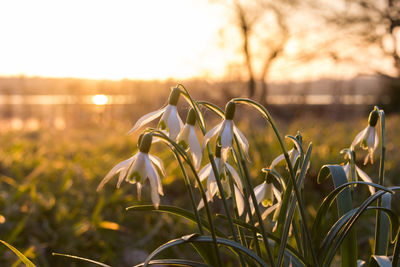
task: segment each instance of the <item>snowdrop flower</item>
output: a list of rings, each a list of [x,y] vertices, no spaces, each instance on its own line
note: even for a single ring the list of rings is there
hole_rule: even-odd
[[[239,143],[245,154],[248,160],[249,159],[248,154],[248,149],[249,145],[247,140],[243,134],[235,125],[233,121],[234,116],[235,112],[235,102],[229,102],[226,106],[225,113],[225,118],[222,122],[205,134],[203,141],[203,149],[214,135],[218,135],[218,140],[222,148],[222,158],[223,162],[226,162],[229,153],[232,146],[232,141],[234,133],[238,139]]]
[[[200,167],[202,156],[202,150],[200,144],[196,135],[194,126],[196,122],[196,115],[194,110],[190,108],[190,110],[187,117],[186,123],[177,137],[177,141],[185,150],[190,149],[190,150],[192,157],[193,162],[196,169],[197,171]]]
[[[281,195],[280,191],[276,188],[272,182],[272,181],[267,178],[267,181],[265,181],[261,184],[255,187],[254,190],[255,195],[257,203],[255,204],[261,204],[265,207],[272,206],[273,203],[275,198],[276,198],[278,202],[281,202]],[[255,208],[250,197],[249,201],[252,215],[255,211]]]
[[[162,130],[167,130],[169,138],[175,140],[175,139],[183,127],[183,123],[178,114],[176,106],[179,100],[180,92],[179,88],[174,88],[170,93],[168,105],[158,110],[145,115],[140,118],[133,127],[128,133],[129,134],[134,132],[144,125],[152,121],[161,116],[160,123],[159,121],[158,127]]]
[[[357,173],[355,178],[357,179],[358,177],[362,179],[363,181],[372,183],[372,179],[363,171],[357,166],[354,164],[356,172]],[[349,162],[347,164],[343,165],[342,166],[348,180],[349,182],[350,180],[350,176],[351,166]],[[374,194],[375,192],[375,188],[371,186],[369,186],[369,190],[371,194]]]
[[[300,154],[296,147],[295,146],[290,150],[289,149],[288,153],[292,166],[294,166],[297,159],[300,155]],[[283,160],[285,159],[284,154],[281,154],[275,158],[272,162],[269,168],[269,170],[273,170],[277,164],[278,164]]]
[[[220,177],[223,188],[227,198],[229,198],[232,194],[230,187],[229,181],[225,171],[227,170],[230,174],[233,179],[234,183],[234,192],[236,200],[236,204],[238,209],[239,216],[243,214],[244,210],[244,201],[243,196],[241,192],[243,192],[243,186],[239,175],[236,171],[231,165],[227,163],[222,161],[221,156],[221,147],[217,145],[216,150],[216,156],[214,160]],[[199,172],[199,178],[201,182],[207,179],[207,189],[206,194],[208,202],[212,202],[214,196],[218,191],[218,186],[211,163],[207,163]],[[199,204],[198,209],[200,209],[205,205],[202,199]]]
[[[159,195],[163,195],[163,191],[160,177],[155,166],[157,166],[163,175],[165,175],[164,167],[162,162],[159,158],[149,154],[152,140],[152,134],[146,134],[141,138],[139,152],[127,160],[121,162],[112,168],[111,170],[105,177],[98,186],[97,191],[100,191],[107,182],[115,175],[119,173],[117,188],[119,188],[124,178],[128,183],[137,184],[138,197],[140,200],[141,194],[141,187],[148,178],[151,188],[151,195],[152,201],[155,207],[158,208],[160,201]]]
[[[377,133],[375,127],[377,123],[379,116],[379,114],[377,108],[376,108],[370,113],[368,121],[368,126],[360,132],[357,135],[353,141],[350,148],[352,150],[354,150],[354,148],[358,143],[364,150],[368,150],[368,153],[364,161],[364,165],[366,165],[370,159],[371,164],[373,164],[373,156],[374,152],[378,146],[379,142],[378,134]]]

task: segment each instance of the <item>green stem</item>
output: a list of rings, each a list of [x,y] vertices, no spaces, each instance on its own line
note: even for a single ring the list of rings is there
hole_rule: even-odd
[[[375,238],[374,255],[387,255],[387,245],[380,241],[385,239],[380,238],[381,232],[385,230],[382,228],[382,217],[385,216],[380,210],[377,210],[376,216],[375,233]],[[384,167],[386,147],[385,136],[385,114],[383,110],[379,110],[379,115],[381,127],[381,140],[382,138],[381,147],[380,163],[379,172],[379,184],[382,185],[384,184]],[[377,206],[382,206],[382,200],[380,197],[377,202]]]
[[[268,240],[266,232],[262,218],[257,202],[256,196],[255,196],[252,183],[249,172],[247,166],[246,161],[236,136],[235,135],[235,140],[240,156],[240,162],[242,167],[243,167],[245,179],[248,189],[249,187],[250,196],[252,200],[254,208],[255,208],[256,215],[259,222],[260,231],[262,235],[264,243],[267,253],[271,266],[275,266],[272,254]]]
[[[204,235],[204,232],[202,226],[201,221],[197,208],[194,197],[193,191],[191,185],[191,183],[186,171],[180,158],[177,152],[173,149],[174,154],[176,158],[177,159],[183,174],[186,188],[188,190],[190,197],[192,205],[193,210],[195,215],[199,230],[200,234]]]
[[[217,266],[222,266],[221,258],[218,247],[217,239],[215,231],[215,227],[209,207],[203,186],[202,185],[196,170],[193,164],[190,159],[182,148],[162,132],[158,130],[154,129],[152,129],[152,131],[157,134],[152,135],[155,137],[158,137],[166,141],[174,147],[179,154],[183,157],[185,161],[189,166],[192,172],[195,177],[197,183],[200,190],[202,199],[203,199],[204,205],[209,223],[215,251],[217,259]]]
[[[298,187],[296,186],[295,177],[292,164],[291,164],[289,155],[285,146],[283,140],[277,127],[271,116],[267,110],[263,106],[256,102],[252,100],[243,98],[237,98],[230,101],[248,104],[256,108],[267,120],[270,124],[278,140],[284,155],[286,161],[289,168],[290,178],[294,186],[293,187],[297,201],[299,205],[300,212],[301,218],[304,223],[303,225],[305,230],[306,234],[307,241],[310,248],[314,264],[319,267],[319,265],[315,250],[313,246],[310,232],[306,224],[307,221],[305,213],[304,208]]]

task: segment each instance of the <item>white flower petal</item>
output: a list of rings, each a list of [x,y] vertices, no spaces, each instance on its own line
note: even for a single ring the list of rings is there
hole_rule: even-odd
[[[149,157],[152,163],[153,163],[158,167],[161,172],[163,176],[166,176],[164,165],[161,159],[156,156],[152,155],[149,154]]]
[[[252,199],[253,198],[249,197],[249,200],[251,212],[253,215],[255,211],[255,209],[254,205],[258,205],[262,201],[265,194],[266,184],[266,182],[263,182],[263,183],[259,185],[254,188],[254,193],[256,198],[256,202],[258,203],[253,203]]]
[[[270,214],[278,207],[279,203],[277,203],[267,208],[262,214],[262,216],[261,214],[263,220],[265,220],[269,214]]]
[[[236,185],[234,185],[234,189],[235,193],[236,204],[238,211],[239,216],[241,216],[243,214],[244,210],[244,205],[245,207],[243,195],[242,194]]]
[[[201,199],[197,208],[197,210],[199,210],[204,207],[204,203],[203,199]],[[207,192],[206,193],[207,195]]]
[[[373,149],[376,150],[379,144],[379,137],[376,130],[375,131],[375,135]]]
[[[272,171],[278,163],[282,161],[284,158],[284,154],[281,154],[275,158],[272,162],[269,169]]]
[[[183,128],[181,130],[176,139],[176,140],[179,144],[179,141],[183,141],[187,142],[191,127],[190,126],[192,125],[186,124],[185,124]]]
[[[372,179],[363,171],[360,168],[356,166],[355,165],[357,173],[359,176],[363,181],[372,183]],[[369,191],[370,191],[372,195],[373,194],[375,193],[375,188],[371,186],[369,186]]]
[[[196,135],[195,130],[193,126],[190,127],[190,132],[188,137],[188,141],[189,145],[193,160],[194,165],[197,171],[200,167],[202,158],[202,150],[199,142]]]
[[[223,164],[227,161],[229,154],[231,148],[232,148],[233,128],[233,121],[231,120],[224,120],[222,125],[221,128],[219,136],[221,141],[221,157]]]
[[[155,181],[156,188],[158,193],[163,196],[163,192],[161,180],[159,175],[155,168],[151,162],[150,158],[147,156],[145,160],[146,162],[145,164],[146,168],[146,172],[147,176],[150,181],[152,180]],[[152,183],[151,184],[152,186]]]
[[[157,209],[160,203],[160,199],[158,190],[157,186],[158,187],[155,180],[151,179],[149,179],[151,188],[151,198],[154,205],[156,209]]]
[[[120,181],[122,173],[122,171],[126,170],[125,171],[124,173],[126,174],[126,171],[137,156],[137,154],[136,154],[130,158],[119,163],[113,167],[103,179],[97,188],[97,191],[100,191],[104,186],[113,176],[119,172],[121,172],[117,185],[117,189],[118,188],[122,181]]]
[[[225,165],[234,180],[236,184],[240,190],[242,193],[243,191],[243,187],[242,182],[239,175],[236,171],[230,164],[226,163],[226,165]]]
[[[202,181],[209,177],[211,170],[212,172],[212,167],[210,163],[209,163],[203,167],[199,172],[199,177],[200,181]]]
[[[250,158],[248,154],[249,145],[248,141],[242,132],[233,124],[233,131],[237,137],[240,145],[241,147],[245,153],[246,157],[249,162]]]
[[[364,137],[364,136],[368,129],[368,127],[366,127],[366,128],[362,130],[362,131],[357,134],[350,147],[351,150],[354,150],[354,147],[361,142]]]
[[[374,148],[375,144],[375,138],[376,132],[375,127],[370,127],[370,128],[367,138],[368,138],[367,142],[368,146],[369,149]]]
[[[169,137],[173,140],[175,140],[181,130],[181,129],[183,126],[182,120],[180,118],[178,114],[176,106],[172,105],[170,105],[170,111],[167,118],[167,123],[169,131]]]
[[[143,183],[147,176],[146,169],[146,157],[147,153],[144,153],[139,151],[136,155],[137,155],[137,158],[136,159],[130,166],[127,173],[126,178],[125,180],[130,183],[140,182]],[[129,179],[131,178],[130,176],[135,172],[137,172],[138,173],[140,177],[140,181],[132,180]]]
[[[281,202],[281,193],[273,184],[272,186],[273,192],[275,197],[277,200],[277,202]]]
[[[213,173],[210,173],[210,175],[207,181],[207,186],[208,192],[209,196],[208,194],[210,200],[208,201],[212,201],[213,197],[217,192],[218,190],[218,186],[215,177]]]
[[[130,134],[132,133],[144,125],[154,120],[160,116],[165,112],[166,108],[167,107],[165,107],[158,110],[147,114],[141,117],[136,123],[133,127],[133,128],[129,130],[128,134]]]
[[[212,137],[219,132],[223,124],[223,122],[220,123],[213,128],[208,132],[206,134],[203,139],[202,146],[203,150],[207,144]]]

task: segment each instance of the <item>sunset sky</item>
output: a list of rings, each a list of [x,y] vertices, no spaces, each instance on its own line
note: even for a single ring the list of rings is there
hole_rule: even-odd
[[[231,15],[223,5],[204,0],[193,0],[103,1],[97,0],[73,1],[45,1],[18,0],[14,1],[1,1],[0,6],[0,75],[14,75],[91,78],[98,79],[156,79],[201,77],[222,78],[226,73],[228,63],[242,61],[239,53],[240,39],[234,33],[235,28],[232,24]],[[324,59],[302,68],[286,62],[277,62],[271,74],[271,79],[310,78],[342,72],[352,76],[354,69],[343,67],[336,69],[329,60]],[[287,52],[294,53],[299,49],[303,49],[302,41],[295,37],[288,43]],[[307,39],[308,45],[318,35]],[[221,36],[223,32],[225,38],[223,42]]]

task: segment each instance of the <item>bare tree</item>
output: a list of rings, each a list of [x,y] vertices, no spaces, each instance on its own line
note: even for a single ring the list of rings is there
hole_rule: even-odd
[[[288,25],[288,10],[292,8],[296,5],[296,1],[289,1],[257,0],[253,1],[239,0],[230,0],[222,1],[229,9],[233,11],[232,17],[237,29],[240,33],[241,45],[240,51],[243,56],[243,65],[247,73],[247,95],[252,98],[255,97],[259,98],[262,103],[266,104],[267,100],[269,79],[268,75],[275,61],[284,54],[285,47],[290,37],[290,33]]]

